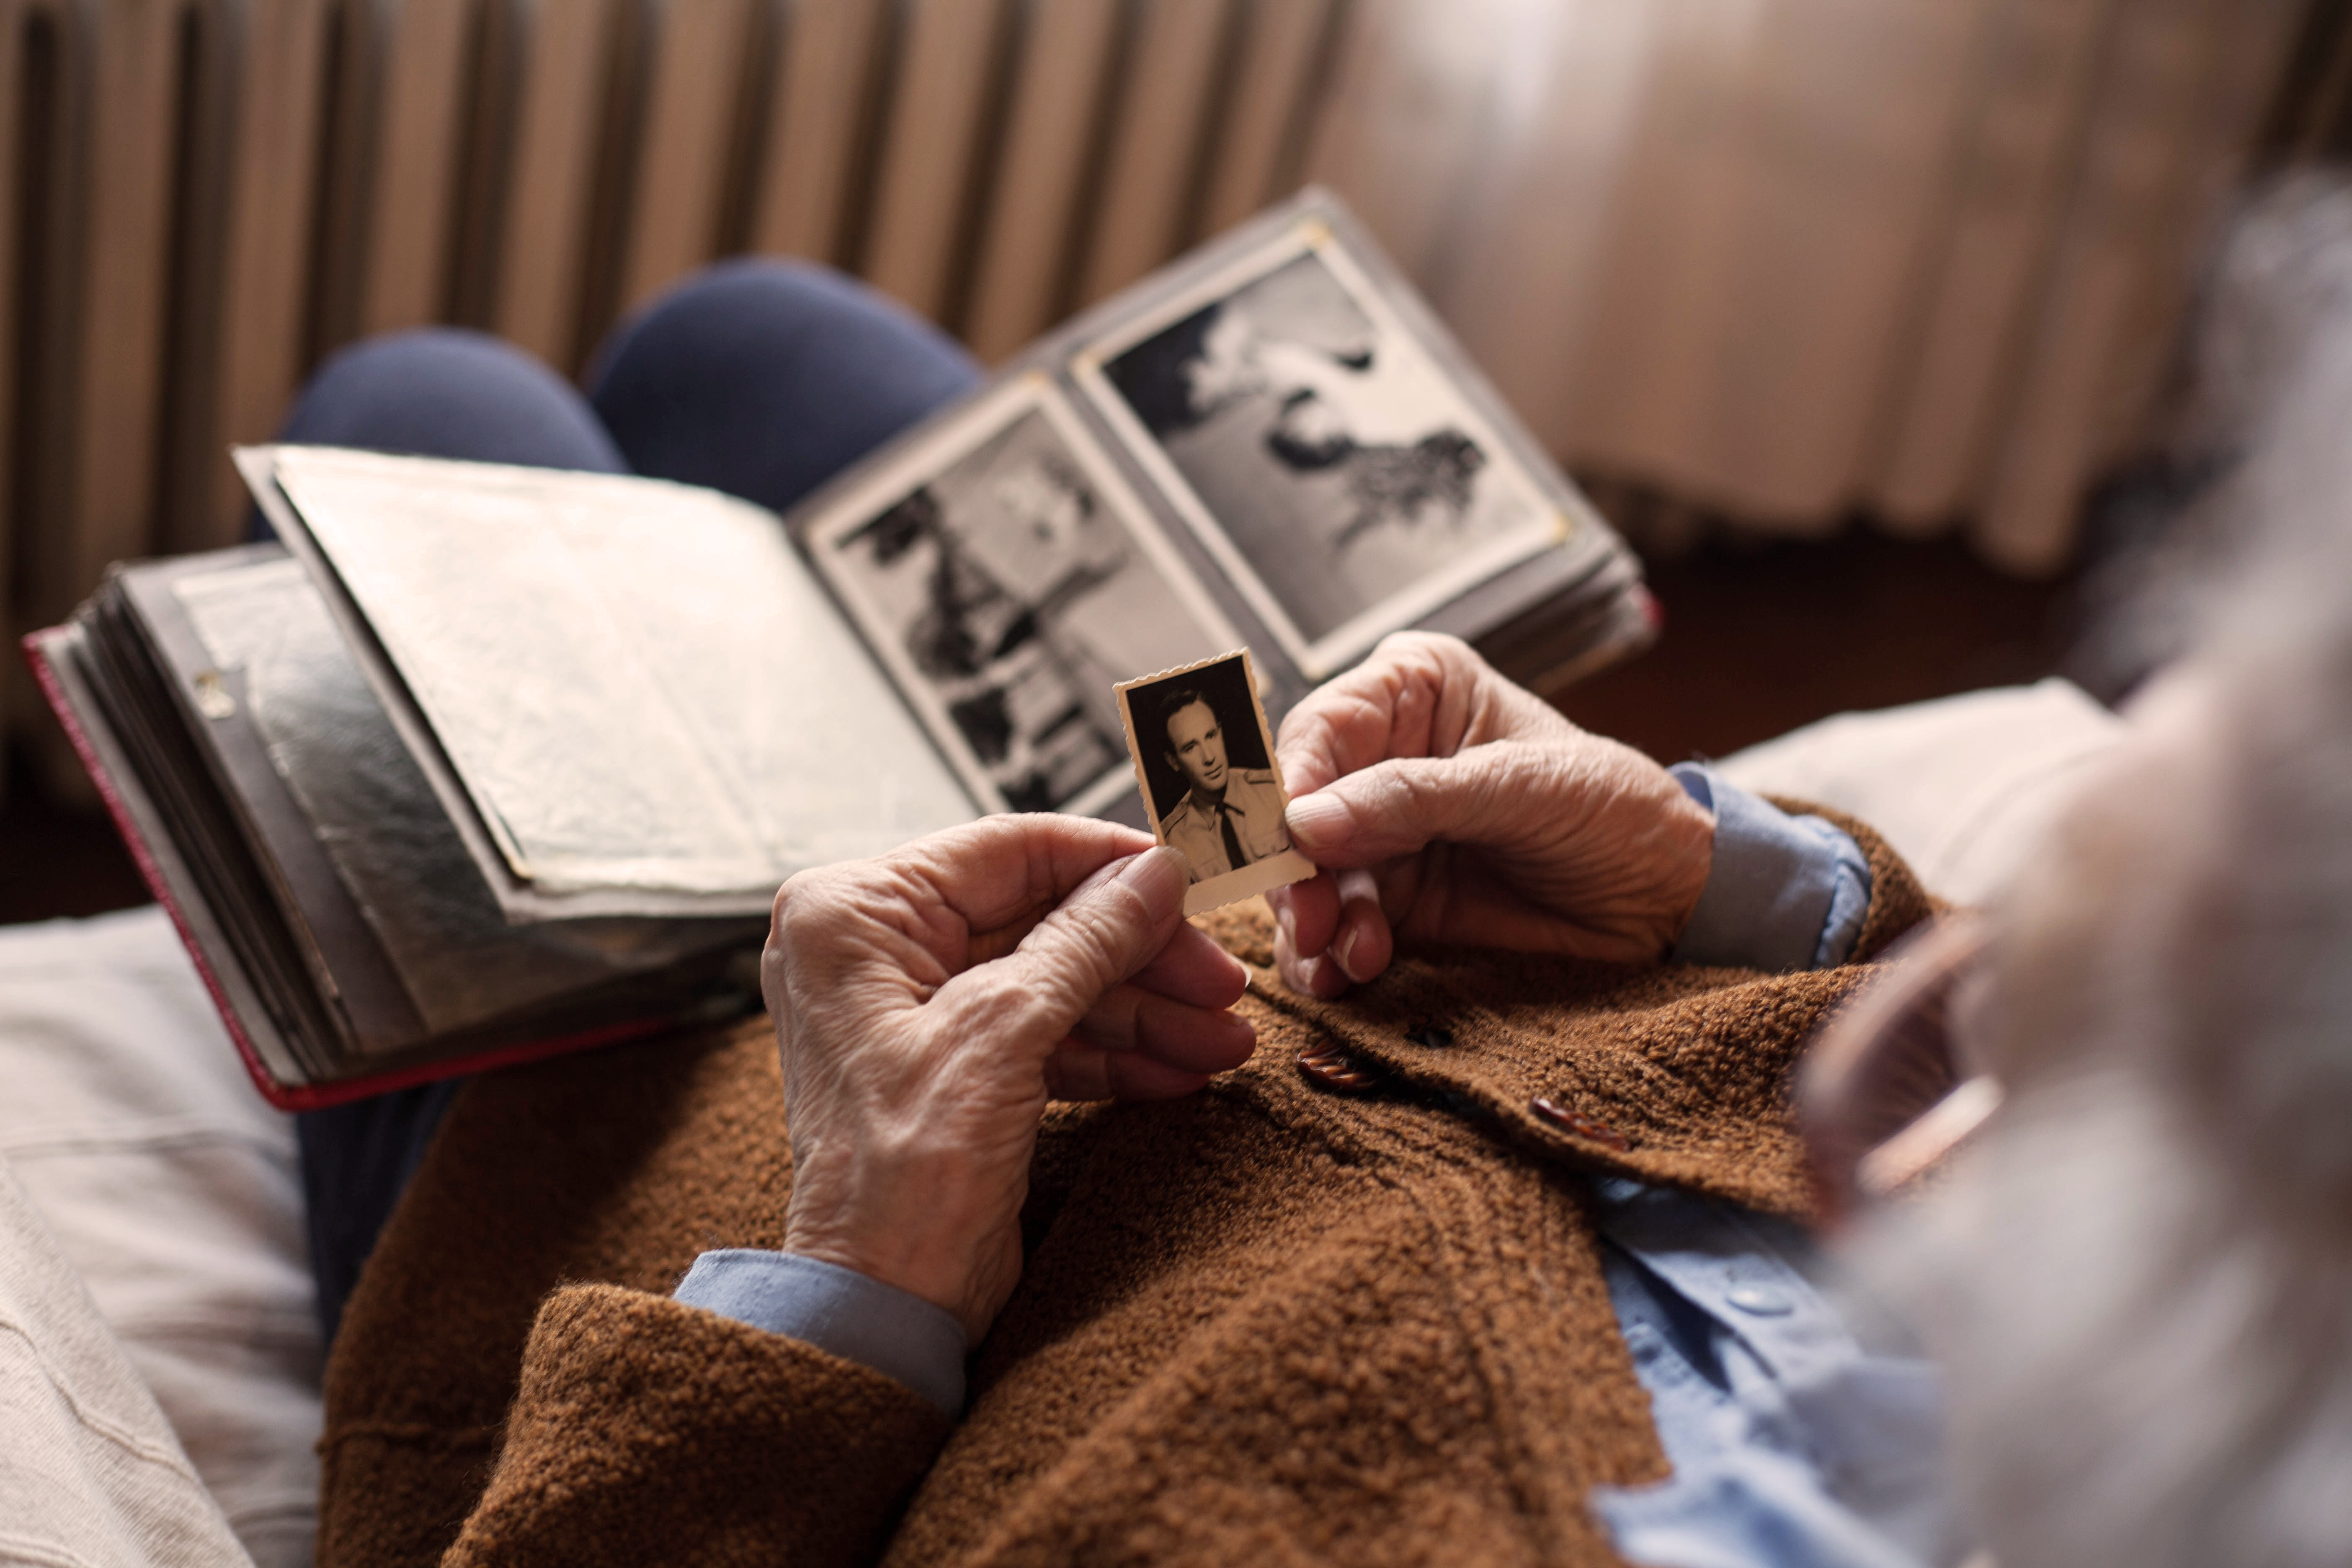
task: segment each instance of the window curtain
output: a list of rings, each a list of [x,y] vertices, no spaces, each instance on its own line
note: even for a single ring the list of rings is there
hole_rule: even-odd
[[[1889,532],[1923,537],[1958,528],[1992,562],[2021,574],[2049,574],[2070,558],[2085,488],[2134,441],[2158,385],[2203,244],[2240,174],[2297,31],[2297,0],[1361,0],[1339,39],[1304,163],[1366,216],[1547,445],[1579,471],[1643,486],[1770,532],[1821,534],[1860,514]]]

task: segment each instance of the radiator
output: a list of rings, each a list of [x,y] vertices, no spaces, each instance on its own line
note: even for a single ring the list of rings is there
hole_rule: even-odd
[[[2311,0],[0,0],[0,605],[20,628],[63,616],[113,559],[233,541],[243,505],[223,448],[268,435],[308,368],[354,337],[441,320],[488,328],[572,372],[615,317],[709,258],[748,249],[833,260],[940,321],[991,360],[1311,176],[1335,186],[1379,234],[1538,437],[1603,494],[1663,499],[1781,533],[1820,534],[1859,514],[1907,536],[1958,528],[1996,563],[2047,573],[2069,557],[2085,483],[2131,446],[2163,373],[2197,258],[2262,123],[2333,124],[2352,27]]]
[[[994,357],[1296,185],[1302,143],[1340,18],[1336,0],[0,0],[0,599],[19,629],[62,616],[114,559],[232,542],[242,533],[243,500],[224,448],[268,435],[306,370],[340,344],[370,333],[441,321],[486,327],[572,371],[616,316],[713,257],[750,249],[826,259],[858,272]]]

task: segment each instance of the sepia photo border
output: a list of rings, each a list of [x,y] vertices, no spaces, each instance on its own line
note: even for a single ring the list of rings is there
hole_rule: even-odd
[[[1542,510],[1538,519],[1366,608],[1318,639],[1309,640],[1108,377],[1108,363],[1202,309],[1231,296],[1304,254],[1315,254],[1386,341],[1406,340],[1442,375],[1445,361],[1391,305],[1383,291],[1349,253],[1345,242],[1320,215],[1307,215],[1282,233],[1079,349],[1069,360],[1069,373],[1088,399],[1308,679],[1317,681],[1347,667],[1388,633],[1408,626],[1479,584],[1567,540],[1578,523],[1451,376],[1461,426],[1495,464],[1507,466],[1518,485]]]
[[[1044,417],[1101,500],[1176,597],[1217,643],[1241,641],[1230,619],[1181,556],[1064,395],[1043,371],[1013,376],[947,419],[938,429],[824,505],[823,512],[800,529],[803,549],[819,577],[843,607],[984,814],[1012,807],[882,613],[852,574],[838,570],[834,546],[935,477],[1032,413]],[[1096,816],[1118,802],[1128,785],[1128,775],[1114,765],[1057,810],[1071,815]]]
[[[1273,733],[1265,715],[1257,672],[1246,646],[1116,684],[1115,689],[1134,773],[1134,783],[1143,802],[1154,842],[1168,843],[1139,736],[1130,694],[1238,658],[1264,752],[1286,812],[1290,796],[1283,781]],[[1252,864],[1189,886],[1182,911],[1189,917],[1313,877],[1319,868],[1292,846]]]

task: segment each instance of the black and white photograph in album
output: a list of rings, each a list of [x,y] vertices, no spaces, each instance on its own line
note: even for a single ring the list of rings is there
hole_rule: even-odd
[[[1034,389],[1018,387],[976,410],[979,438],[964,421],[912,456],[916,479],[818,521],[808,532],[812,553],[885,661],[894,668],[988,810],[1097,810],[1126,789],[1121,719],[1110,687],[1124,673],[1191,659],[1233,637],[1202,590],[1105,475],[1083,461]]]
[[[1119,333],[1099,349],[1099,377],[1089,385],[1112,419],[1159,449],[1141,456],[1192,514],[1206,542],[1263,587],[1291,654],[1311,676],[1340,667],[1379,637],[1475,581],[1558,539],[1559,517],[1535,481],[1491,436],[1421,342],[1377,302],[1370,284],[1325,246],[1307,243],[1208,300],[1178,300],[1179,319]]]

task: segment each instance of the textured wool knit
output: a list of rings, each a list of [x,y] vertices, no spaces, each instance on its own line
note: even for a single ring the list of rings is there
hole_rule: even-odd
[[[358,1283],[330,1364],[320,1562],[328,1568],[401,1564],[1294,1563],[1611,1563],[1617,1560],[1584,1503],[1590,1486],[1654,1481],[1667,1470],[1602,1278],[1587,1177],[1610,1172],[1801,1218],[1811,1202],[1787,1089],[1801,1044],[1930,901],[1877,837],[1839,817],[1870,857],[1874,894],[1850,964],[1786,976],[1678,965],[1625,966],[1473,952],[1420,952],[1335,1003],[1297,997],[1276,978],[1263,906],[1213,917],[1212,931],[1251,966],[1256,1057],[1192,1098],[1149,1106],[1056,1107],[1041,1133],[1024,1222],[1028,1256],[1018,1289],[972,1359],[966,1416],[955,1426],[901,1384],[798,1342],[674,1301],[666,1294],[704,1249],[780,1247],[791,1176],[773,1039],[765,1023],[486,1075],[465,1089]],[[1300,1054],[1339,1051],[1370,1087],[1343,1091],[1297,1068]]]

